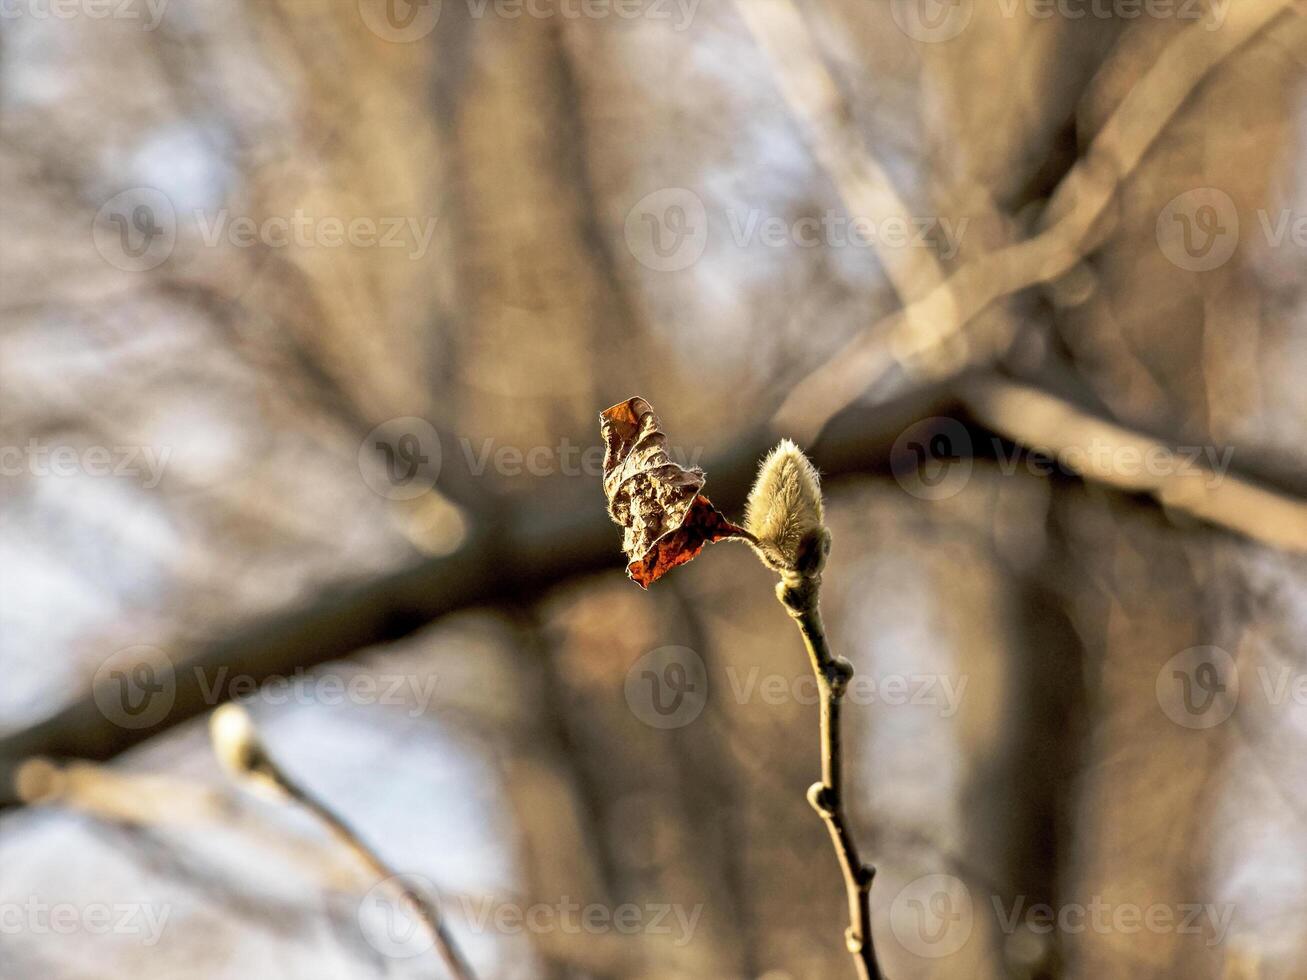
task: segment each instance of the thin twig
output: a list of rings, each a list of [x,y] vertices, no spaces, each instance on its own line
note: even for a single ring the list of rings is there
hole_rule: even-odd
[[[1301,17],[1299,0],[1248,0],[1229,9],[1218,32],[1198,24],[1179,33],[1163,50],[1095,135],[1092,145],[1056,188],[1045,210],[1042,230],[1033,237],[986,251],[950,275],[923,250],[879,249],[877,254],[903,304],[842,347],[792,389],[774,418],[777,428],[812,442],[827,422],[898,366],[917,378],[937,381],[992,360],[1015,334],[1015,326],[1000,308],[989,328],[996,340],[973,351],[962,331],[1000,301],[1028,287],[1053,281],[1069,272],[1100,244],[1111,224],[1103,222],[1110,203],[1182,106],[1210,73],[1289,10]],[[739,0],[736,7],[776,70],[778,87],[851,214],[880,222],[909,211],[886,172],[849,128],[839,90],[795,0]],[[995,213],[980,215],[990,221],[1002,218]]]
[[[847,947],[854,960],[861,980],[882,980],[883,976],[876,957],[871,925],[870,892],[875,872],[874,867],[861,861],[847,823],[843,798],[840,710],[843,698],[854,672],[851,663],[831,653],[819,610],[821,571],[830,539],[827,532],[822,536],[816,570],[784,572],[777,589],[778,597],[799,628],[809,655],[820,693],[820,742],[822,779],[809,788],[808,800],[827,825],[844,878],[849,908],[850,924],[845,934]]]
[[[431,934],[434,944],[455,980],[476,980],[475,975],[447,930],[438,907],[385,862],[332,808],[290,777],[266,750],[247,712],[239,704],[228,704],[216,709],[210,720],[211,739],[219,763],[237,784],[256,795],[279,802],[293,801],[315,816],[339,843],[384,883],[394,887]]]
[[[400,893],[412,911],[431,933],[438,952],[456,980],[475,980],[475,975],[450,934],[438,909],[420,890],[412,886],[371,849],[347,823],[324,803],[283,774],[282,783],[288,794],[323,823],[333,836],[377,877],[392,884]]]

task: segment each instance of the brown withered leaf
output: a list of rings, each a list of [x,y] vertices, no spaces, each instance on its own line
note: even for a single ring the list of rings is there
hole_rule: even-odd
[[[706,544],[727,538],[749,538],[748,532],[725,519],[702,492],[706,477],[700,468],[687,469],[672,461],[666,450],[666,438],[658,418],[647,401],[637,396],[601,412],[601,430],[605,445],[604,486],[610,515],[623,529],[623,549],[629,560],[627,571],[630,578],[645,589],[669,570],[696,557]]]

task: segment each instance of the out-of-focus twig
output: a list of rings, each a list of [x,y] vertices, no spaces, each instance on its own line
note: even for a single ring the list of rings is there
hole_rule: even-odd
[[[1219,64],[1288,9],[1303,10],[1294,0],[1259,0],[1231,9],[1220,31],[1186,29],[1170,44],[1100,130],[1089,151],[1058,186],[1046,210],[1044,233],[973,260],[949,278],[929,250],[880,248],[877,253],[905,306],[869,330],[796,387],[776,416],[777,427],[808,439],[894,365],[930,375],[962,368],[975,357],[941,355],[975,317],[998,300],[1028,286],[1057,279],[1071,270],[1104,234],[1100,221],[1112,197],[1193,90]],[[849,212],[878,222],[909,214],[887,174],[850,130],[842,99],[794,0],[748,0],[736,6],[777,72],[779,87],[816,156],[829,173]],[[1130,492],[1150,493],[1163,505],[1288,550],[1307,551],[1307,504],[1228,473],[1218,474],[1196,467],[1153,467],[1157,475],[1133,474],[1090,462],[1076,470],[1084,478]],[[1063,453],[1069,458],[1119,458],[1121,449],[1176,461],[1176,450],[1155,439],[1091,415],[1046,391],[994,379],[959,385],[960,398],[980,422],[1023,446],[1059,450],[1095,447],[1099,452]],[[1009,337],[1015,333],[1006,312],[995,308],[991,328]],[[906,250],[918,256],[910,265],[898,254]]]
[[[774,79],[817,161],[830,177],[851,215],[870,220],[877,227],[894,218],[908,225],[914,215],[875,156],[865,149],[857,132],[841,120],[848,118],[844,99],[825,64],[794,0],[740,0],[735,8],[774,68]],[[927,248],[881,248],[876,256],[901,298],[915,297],[939,280],[939,271],[935,258]]]
[[[995,379],[975,379],[961,386],[961,397],[971,414],[986,427],[1024,446],[1054,455],[1059,464],[1087,480],[1130,493],[1148,493],[1164,507],[1216,524],[1278,549],[1307,553],[1307,503],[1214,468],[1207,459],[1189,458],[1166,443],[1096,417],[1038,389]],[[1123,466],[1126,455],[1135,462]]]
[[[919,376],[934,377],[955,373],[975,360],[956,351],[962,330],[994,302],[1028,287],[1054,281],[1074,268],[1104,238],[1107,206],[1179,108],[1211,71],[1300,0],[1252,0],[1229,8],[1220,30],[1210,31],[1200,24],[1183,31],[1161,54],[1097,134],[1089,150],[1057,187],[1045,211],[1045,229],[1033,237],[974,259],[946,279],[918,261],[908,276],[889,248],[878,253],[906,305],[861,334],[794,388],[777,413],[776,426],[802,440],[811,440],[830,418],[855,400],[891,367],[899,366]],[[781,88],[850,208],[874,206],[868,217],[902,212],[883,173],[847,133],[832,98],[835,88],[811,44],[791,0],[748,0],[738,5],[782,77]]]
[[[93,763],[75,761],[64,764],[36,756],[20,766],[15,776],[16,792],[23,803],[63,807],[84,812],[105,820],[129,824],[160,824],[183,825],[214,822],[223,811],[221,795],[212,789],[179,777],[154,774],[125,773]]]
[[[245,674],[259,682],[350,655],[366,647],[398,639],[444,615],[479,605],[539,593],[569,578],[619,566],[611,546],[611,522],[586,486],[575,486],[571,495],[554,486],[511,510],[496,529],[478,528],[454,554],[430,559],[359,585],[328,588],[297,609],[284,610],[238,628],[173,665],[170,709],[149,727],[125,728],[107,716],[99,705],[118,691],[89,692],[48,719],[0,738],[0,811],[22,803],[13,780],[23,762],[37,756],[105,761],[213,708],[230,695],[229,687],[214,687],[213,677]],[[1038,391],[995,380],[985,399],[973,392],[961,399],[957,386],[929,385],[877,406],[848,413],[816,447],[814,459],[826,477],[886,471],[893,443],[907,426],[922,419],[974,408],[978,416],[1002,392]],[[1307,505],[1287,492],[1259,488],[1232,469],[1223,475],[1218,493],[1170,492],[1169,506],[1289,550],[1306,551]],[[766,429],[748,437],[713,466],[715,500],[729,510],[741,505],[755,474],[757,460],[776,440]],[[987,415],[1002,433],[1022,445],[1055,447],[1060,443],[1042,428],[1023,429],[1025,414],[1009,411]],[[1136,445],[1147,438],[1075,408],[1046,392],[1047,404],[1084,425],[1097,424],[1100,436],[1127,439]],[[1266,501],[1275,519],[1254,520],[1248,501]],[[1086,469],[1084,479],[1099,479],[1102,474]]]
[[[294,802],[314,815],[328,830],[334,838],[378,878],[393,885],[431,934],[439,954],[457,980],[475,980],[475,975],[448,931],[437,907],[418,889],[410,885],[393,869],[329,806],[288,776],[266,752],[245,709],[237,704],[226,704],[211,716],[211,734],[216,754],[230,776],[240,785],[266,797]]]
[[[221,677],[240,675],[262,682],[354,654],[361,649],[397,640],[443,616],[472,607],[542,594],[567,579],[619,566],[611,542],[611,521],[594,499],[593,487],[561,475],[541,482],[537,494],[516,504],[491,526],[475,525],[465,542],[451,555],[430,558],[362,583],[341,583],[321,590],[298,606],[249,622],[175,660],[162,681],[171,681],[166,712],[149,726],[125,727],[106,715],[101,706],[122,696],[115,685],[87,693],[50,717],[23,730],[0,737],[0,810],[21,802],[14,794],[13,776],[20,764],[34,756],[104,761],[213,708],[231,696],[230,686],[219,683]],[[856,424],[817,450],[815,461],[829,477],[887,469],[888,454],[901,430],[917,420],[951,410],[957,399],[943,390],[922,389],[856,418]],[[728,508],[741,506],[754,477],[758,460],[777,440],[766,429],[747,435],[713,466],[715,499]]]

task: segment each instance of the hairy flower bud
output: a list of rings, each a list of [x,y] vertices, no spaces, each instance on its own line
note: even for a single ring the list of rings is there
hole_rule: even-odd
[[[824,514],[818,473],[807,458],[794,443],[786,439],[781,441],[764,460],[747,502],[746,527],[757,540],[756,550],[769,566],[779,571],[793,572],[811,568],[815,548],[819,560],[824,558]]]

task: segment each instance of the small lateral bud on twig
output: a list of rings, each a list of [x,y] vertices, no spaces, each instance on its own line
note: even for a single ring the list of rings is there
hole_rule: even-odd
[[[784,438],[764,460],[747,502],[746,527],[756,540],[755,548],[765,563],[776,571],[815,574],[824,562],[827,544],[824,526],[824,514],[819,476],[812,464],[793,442]]]

